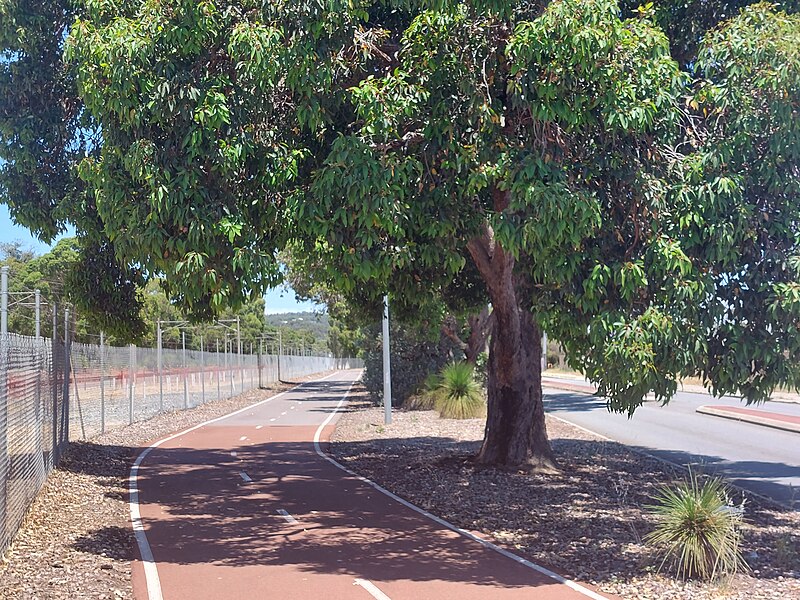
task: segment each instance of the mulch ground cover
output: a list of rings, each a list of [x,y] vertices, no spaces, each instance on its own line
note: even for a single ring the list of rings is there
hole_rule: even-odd
[[[754,497],[747,498],[743,550],[753,572],[718,584],[678,581],[666,572],[658,573],[659,561],[641,539],[654,525],[646,510],[658,488],[685,476],[685,472],[628,449],[622,444],[605,441],[563,421],[548,416],[548,431],[563,472],[557,475],[533,475],[484,467],[472,462],[483,435],[483,421],[478,419],[461,421],[442,419],[432,411],[395,411],[392,425],[384,425],[382,409],[372,406],[362,397],[340,421],[331,444],[331,453],[345,465],[413,503],[465,529],[477,531],[539,563],[612,594],[631,599],[779,599],[800,598],[800,514]],[[736,491],[734,500],[741,501],[742,492]]]

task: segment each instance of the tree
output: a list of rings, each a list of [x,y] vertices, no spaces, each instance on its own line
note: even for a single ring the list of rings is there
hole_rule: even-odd
[[[599,387],[612,409],[632,412],[651,389],[665,403],[674,392],[678,375],[700,375],[716,393],[740,389],[750,401],[762,399],[777,382],[797,384],[798,347],[797,196],[798,19],[756,4],[728,23],[678,22],[693,11],[659,10],[655,17],[674,39],[657,27],[651,7],[625,13],[611,0],[384,2],[272,3],[131,1],[86,3],[69,35],[67,54],[81,100],[102,131],[102,146],[81,161],[79,170],[102,229],[121,264],[164,275],[172,295],[199,313],[239,302],[279,279],[276,253],[287,246],[317,260],[325,278],[344,294],[359,293],[375,303],[387,289],[400,310],[434,306],[470,261],[495,314],[488,366],[489,407],[485,439],[478,458],[483,462],[548,470],[556,466],[545,430],[539,368],[541,328],[548,328]]]

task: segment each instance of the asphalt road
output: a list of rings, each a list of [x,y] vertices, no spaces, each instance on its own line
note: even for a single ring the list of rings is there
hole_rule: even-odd
[[[714,398],[704,394],[680,392],[666,407],[651,401],[639,408],[631,419],[624,415],[608,413],[604,400],[585,393],[547,388],[545,382],[545,410],[567,421],[677,464],[701,463],[704,471],[719,473],[741,487],[772,498],[800,510],[800,434],[696,413],[696,408],[703,405],[746,406],[736,398]],[[800,416],[800,404],[771,402],[756,408],[792,415]]]

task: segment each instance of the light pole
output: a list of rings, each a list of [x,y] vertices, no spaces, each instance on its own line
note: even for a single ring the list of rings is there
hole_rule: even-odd
[[[391,424],[392,420],[391,403],[391,372],[389,342],[389,312],[388,295],[384,295],[383,302],[383,329],[382,333],[383,353],[383,384],[384,392],[383,396],[384,402],[384,416],[385,424]]]

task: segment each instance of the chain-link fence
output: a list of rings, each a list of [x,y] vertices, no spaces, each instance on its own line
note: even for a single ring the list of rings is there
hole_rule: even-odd
[[[325,371],[361,367],[361,361],[322,356],[255,354],[237,354],[232,344],[221,351],[182,350],[83,344],[8,334],[0,336],[0,554],[5,550],[49,472],[58,461],[69,440],[88,439],[107,431],[150,418],[160,413],[191,408],[210,401],[231,397],[244,391]]]
[[[57,462],[68,441],[68,401],[66,395],[69,378],[65,376],[67,367],[63,341],[19,336],[14,334],[0,335],[0,553],[4,550],[21,523],[29,505],[35,497],[49,472]]]

